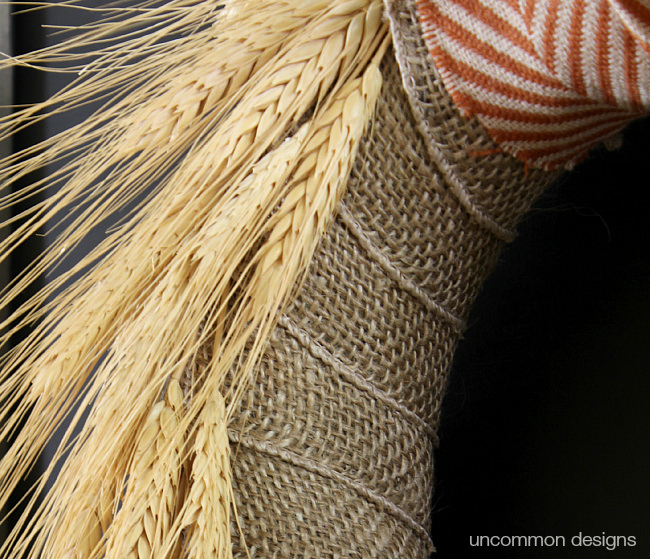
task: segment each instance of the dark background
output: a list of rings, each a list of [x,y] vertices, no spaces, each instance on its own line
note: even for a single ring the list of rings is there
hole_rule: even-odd
[[[437,485],[433,503],[433,535],[440,559],[469,556],[488,558],[650,557],[650,294],[650,230],[647,195],[650,184],[650,120],[629,127],[622,149],[612,152],[597,150],[590,159],[558,182],[538,203],[519,228],[519,236],[502,254],[501,260],[476,302],[466,333],[459,346],[443,406],[439,447],[435,467]],[[479,535],[565,535],[567,548],[530,549],[471,547],[468,538]],[[571,548],[569,540],[580,532],[584,535],[611,535],[636,536],[636,548]]]
[[[548,192],[520,226],[518,239],[505,249],[499,265],[479,297],[455,361],[443,407],[440,447],[436,455],[436,492],[433,499],[433,537],[440,559],[464,557],[534,558],[613,557],[624,559],[650,557],[650,480],[650,375],[650,230],[646,191],[650,186],[650,121],[631,126],[619,151],[600,150]],[[532,549],[469,547],[470,535],[562,535],[569,539],[580,532],[587,535],[635,536],[638,546],[608,551],[602,548],[560,548]],[[43,14],[35,11],[14,22],[14,52],[22,52],[44,45]],[[56,75],[43,76],[20,70],[15,76],[15,102],[35,101],[58,87]],[[51,131],[39,127],[16,139],[17,147],[28,145]],[[48,17],[71,23],[76,10]],[[15,260],[12,265],[19,270],[22,262]]]

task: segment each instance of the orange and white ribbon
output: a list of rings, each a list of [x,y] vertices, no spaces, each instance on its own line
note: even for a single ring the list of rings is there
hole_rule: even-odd
[[[632,120],[650,113],[650,0],[417,0],[418,12],[425,40],[446,88],[465,116],[475,116],[501,148],[531,165],[548,169],[572,166],[586,156],[591,148],[617,134]]]

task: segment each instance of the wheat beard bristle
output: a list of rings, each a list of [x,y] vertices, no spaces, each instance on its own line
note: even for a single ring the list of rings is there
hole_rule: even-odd
[[[194,557],[229,557],[232,492],[226,424],[244,390],[277,318],[300,285],[317,244],[345,188],[358,144],[371,117],[382,81],[376,64],[386,47],[387,27],[381,22],[381,0],[310,1],[276,3],[287,11],[287,33],[280,45],[265,46],[262,62],[252,62],[238,74],[226,73],[220,86],[188,69],[189,84],[174,83],[160,96],[165,106],[129,112],[123,120],[122,151],[158,153],[168,143],[192,136],[194,143],[154,197],[92,257],[103,259],[50,305],[52,316],[4,365],[22,384],[3,376],[0,397],[8,396],[15,387],[25,399],[20,417],[33,405],[19,439],[0,462],[0,506],[72,405],[91,411],[79,435],[73,429],[82,423],[82,411],[76,412],[61,447],[75,441],[61,473],[43,502],[24,515],[0,553],[14,545],[24,549],[33,544],[28,556],[69,557],[178,556],[180,548]],[[213,358],[197,376],[188,397],[183,395],[178,380],[205,342],[214,345]],[[226,26],[242,15],[235,9],[222,16]],[[198,137],[188,133],[207,117],[208,121]],[[14,418],[1,433],[5,437],[20,420]],[[297,20],[288,15],[293,7],[305,13]],[[190,92],[193,96],[184,109],[179,99]],[[133,114],[149,115],[136,123]],[[79,168],[95,160],[91,154]],[[270,11],[274,2],[263,2]]]

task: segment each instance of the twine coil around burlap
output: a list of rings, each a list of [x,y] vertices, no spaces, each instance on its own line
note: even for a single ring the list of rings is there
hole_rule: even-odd
[[[246,547],[252,558],[426,557],[435,549],[429,535],[431,498],[434,484],[433,455],[446,376],[472,301],[519,218],[556,175],[528,169],[497,149],[479,126],[460,117],[437,76],[421,38],[413,2],[389,2],[388,9],[395,45],[382,62],[384,85],[373,122],[360,148],[347,191],[329,231],[322,240],[296,300],[280,319],[244,399],[229,427],[236,507],[245,544],[233,522],[234,558],[246,558]],[[204,348],[204,359],[209,360],[210,348]]]

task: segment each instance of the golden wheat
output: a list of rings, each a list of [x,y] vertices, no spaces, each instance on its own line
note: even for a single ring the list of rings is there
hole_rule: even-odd
[[[153,78],[132,97],[106,109],[89,124],[75,128],[63,151],[79,148],[85,130],[99,145],[61,173],[67,184],[58,198],[27,215],[29,223],[2,247],[15,250],[19,238],[79,198],[81,191],[105,172],[109,178],[91,188],[91,204],[50,253],[27,272],[26,279],[55,261],[56,250],[70,250],[88,229],[83,220],[96,223],[133,198],[164,171],[173,169],[124,225],[67,274],[38,295],[7,323],[12,329],[41,318],[41,325],[5,359],[0,397],[16,410],[0,431],[4,439],[25,419],[18,439],[0,462],[0,507],[72,406],[77,405],[55,461],[72,442],[71,452],[50,493],[23,516],[4,548],[29,550],[29,557],[99,557],[176,555],[184,533],[192,556],[227,556],[231,494],[226,423],[277,319],[277,312],[287,306],[342,193],[360,139],[371,115],[381,82],[376,63],[386,47],[381,0],[262,1],[253,19],[258,30],[271,29],[275,23],[264,15],[278,9],[278,29],[272,37],[247,38],[246,8],[255,9],[250,1],[229,4],[222,14],[203,7],[190,19],[197,31],[178,43],[194,50],[170,62],[158,59],[172,48],[153,49]],[[59,100],[64,106],[86,98],[116,73],[122,81],[145,82],[108,47],[99,61],[84,68],[87,84],[65,92]],[[206,342],[214,346],[212,360],[196,379],[184,405],[178,380]],[[233,57],[205,72],[220,46],[239,42]],[[34,155],[35,160],[14,164],[6,176],[20,176],[49,156]],[[84,277],[43,305],[70,277],[83,271]],[[233,373],[227,408],[220,393],[229,374]],[[27,281],[22,278],[1,299],[8,303]],[[189,21],[189,16],[175,14],[169,31]],[[50,50],[34,57],[35,63],[59,55]],[[151,23],[160,22],[165,12],[153,10]],[[184,449],[185,440],[196,441],[193,454]],[[87,36],[100,37],[107,28],[100,26]],[[78,435],[85,409],[90,413]],[[181,0],[169,4],[183,12]],[[138,39],[124,43],[137,50]],[[54,471],[49,467],[39,488]],[[43,147],[58,153],[51,141]],[[193,455],[190,476],[186,460]],[[165,69],[169,80],[161,87]],[[210,486],[201,496],[198,488]]]
[[[99,345],[99,339],[89,336],[88,332],[102,333],[102,325],[111,324],[121,307],[127,307],[129,299],[127,294],[132,283],[145,285],[154,279],[152,272],[164,267],[176,250],[178,239],[182,239],[202,217],[200,209],[213,205],[219,191],[224,189],[221,171],[255,142],[255,151],[261,152],[280,136],[285,128],[304,114],[317,97],[324,83],[329,83],[339,72],[340,60],[349,60],[353,53],[346,44],[365,50],[376,40],[381,2],[372,2],[367,12],[360,11],[350,19],[337,15],[319,20],[316,26],[324,38],[310,32],[312,39],[305,44],[299,44],[275,63],[276,70],[247,97],[246,103],[233,112],[223,125],[218,127],[211,139],[187,161],[173,177],[173,184],[189,186],[174,189],[169,196],[161,199],[131,235],[134,242],[117,252],[108,265],[94,274],[92,288],[84,299],[72,293],[68,298],[71,307],[70,318],[64,329],[70,337],[75,336],[75,324],[86,324],[85,332],[76,335],[83,339],[81,343],[63,342],[66,349]],[[190,213],[182,210],[191,202],[195,203],[200,211]],[[78,366],[72,356],[65,358],[73,363],[69,370],[77,370]],[[361,3],[357,1],[341,4],[348,9]],[[261,140],[270,128],[275,133],[265,141]],[[143,259],[143,247],[152,253],[148,260]],[[56,377],[48,371],[41,376]],[[365,37],[365,45],[361,45],[360,36]],[[289,123],[283,122],[291,112]],[[95,309],[101,309],[100,317]]]
[[[86,377],[78,372],[89,371],[126,322],[132,321],[133,311],[147,295],[163,302],[163,291],[152,292],[158,278],[163,277],[177,252],[180,240],[187,244],[197,224],[203,222],[205,209],[214,206],[221,183],[219,171],[232,159],[273,124],[273,129],[282,130],[285,105],[291,106],[291,123],[307,110],[317,97],[323,82],[330,82],[329,75],[336,75],[339,69],[334,61],[351,57],[342,41],[348,30],[359,33],[359,17],[373,26],[365,30],[365,50],[376,40],[379,2],[372,2],[369,11],[352,15],[352,23],[338,15],[318,21],[316,26],[323,33],[335,33],[320,39],[314,39],[287,55],[281,56],[265,87],[254,88],[245,106],[231,116],[223,126],[219,127],[210,141],[183,165],[173,178],[173,183],[188,186],[172,191],[169,196],[160,196],[160,200],[129,236],[123,235],[122,244],[107,263],[88,276],[87,282],[59,297],[59,304],[53,313],[59,322],[61,334],[51,335],[49,345],[56,344],[40,362],[35,355],[26,356],[26,351],[16,354],[14,362],[26,357],[31,371],[37,372],[27,379],[31,386],[31,401],[37,400],[42,393],[48,396],[78,392]],[[275,132],[269,139],[256,142],[254,151],[261,151],[281,133]],[[164,321],[169,314],[164,308],[158,306],[153,322]],[[332,44],[342,48],[333,62]],[[363,42],[353,36],[348,43],[358,47]],[[306,93],[299,84],[305,81],[312,86]],[[319,57],[311,58],[317,48],[324,49]],[[39,409],[39,417],[48,416],[46,409]],[[189,330],[182,344],[194,336]],[[190,204],[195,208],[192,212],[182,211]],[[21,455],[17,463],[33,458]],[[47,428],[41,431],[43,442],[48,433]],[[174,310],[185,313],[184,304]],[[50,405],[46,400],[38,406]],[[305,70],[309,64],[311,73]]]
[[[287,36],[305,23],[305,19],[331,6],[331,2],[320,0],[309,2],[283,1],[271,2],[267,0],[253,3],[247,2],[230,3],[221,16],[218,34],[204,48],[206,61],[192,68],[191,73],[181,66],[174,77],[167,76],[167,84],[164,92],[156,97],[155,103],[138,107],[128,118],[123,127],[132,132],[124,135],[124,143],[119,147],[120,153],[132,153],[145,148],[164,149],[181,134],[191,129],[195,138],[202,129],[194,126],[206,115],[216,118],[215,112],[283,48]],[[242,38],[242,28],[252,30]]]

